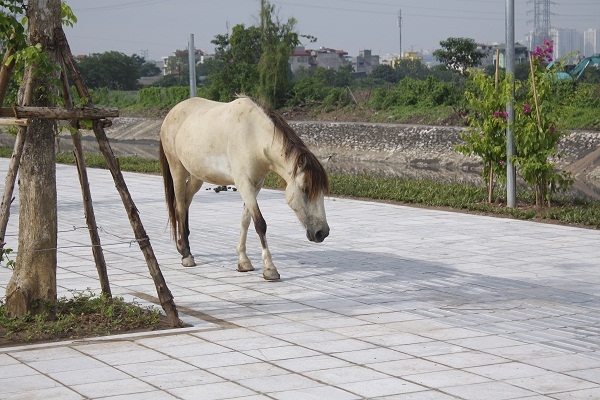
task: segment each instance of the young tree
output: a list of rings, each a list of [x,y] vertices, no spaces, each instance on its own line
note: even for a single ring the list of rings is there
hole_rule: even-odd
[[[461,138],[466,142],[462,145],[456,146],[456,150],[466,155],[476,155],[480,157],[483,164],[482,177],[488,188],[488,203],[494,202],[492,196],[496,181],[506,182],[506,140],[507,114],[505,110],[508,97],[512,86],[506,77],[500,81],[496,88],[495,79],[479,71],[473,77],[473,86],[471,90],[465,92],[465,96],[471,108],[472,112],[468,119],[469,127],[461,134]]]
[[[56,303],[57,229],[57,204],[54,138],[57,124],[52,120],[32,118],[28,127],[19,172],[19,189],[20,203],[18,252],[13,273],[6,289],[6,304],[8,313],[12,316],[23,316],[30,312],[34,314],[44,311],[51,311],[48,306]],[[61,0],[29,0],[27,10],[30,49],[28,54],[35,59],[35,68],[32,73],[33,95],[29,105],[41,107],[55,106],[58,93],[56,85],[59,75],[59,69],[54,67],[60,56],[54,42],[53,30],[61,25]],[[28,79],[24,79],[25,85]]]
[[[451,37],[440,42],[441,49],[435,50],[432,55],[441,63],[445,65],[449,68],[462,74],[466,74],[468,68],[480,66],[482,60],[486,55],[482,52],[477,50],[477,45],[473,39],[469,38],[457,38]]]

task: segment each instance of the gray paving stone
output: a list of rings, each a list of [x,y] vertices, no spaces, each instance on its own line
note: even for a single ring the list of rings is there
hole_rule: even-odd
[[[204,398],[289,399],[381,399],[444,400],[457,397],[465,399],[571,399],[598,398],[600,355],[600,246],[600,231],[336,198],[325,199],[332,234],[320,245],[309,243],[280,191],[263,190],[258,199],[269,228],[269,246],[282,277],[279,282],[264,282],[260,270],[260,243],[253,231],[248,234],[248,253],[258,270],[243,274],[236,271],[241,199],[238,192],[199,191],[190,209],[190,243],[198,264],[194,269],[182,267],[168,228],[160,176],[123,173],[182,317],[192,326],[183,330],[126,335],[115,338],[0,348],[0,382],[3,398],[100,398],[109,393],[116,399],[196,399],[200,392]],[[89,169],[92,196],[113,292],[126,298],[156,298],[155,288],[108,170]],[[59,213],[58,283],[59,295],[69,296],[72,290],[100,290],[85,225],[76,168],[59,164],[57,168]],[[8,246],[17,251],[18,196],[16,192],[6,237]],[[0,290],[5,290],[12,271],[0,267]],[[1,159],[0,171],[5,172],[9,161]]]

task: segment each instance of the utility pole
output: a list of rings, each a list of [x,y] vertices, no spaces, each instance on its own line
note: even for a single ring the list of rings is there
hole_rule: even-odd
[[[190,93],[190,97],[196,97],[196,62],[194,40],[194,34],[190,34],[189,38],[188,49],[189,77]]]
[[[506,162],[507,170],[507,207],[513,208],[516,207],[516,171],[512,159],[515,152],[514,139],[513,130],[514,132],[514,83],[515,61],[515,43],[514,34],[515,30],[514,19],[514,0],[506,0],[506,42],[505,61],[506,73],[510,78],[511,89],[506,109],[508,115],[507,120],[508,124],[506,132],[506,150],[507,158]]]
[[[401,8],[398,12],[398,21],[397,21],[399,32],[399,57],[402,58],[402,23]]]
[[[265,0],[260,0],[260,25],[261,35],[261,39],[264,38],[265,20]]]
[[[529,0],[528,3],[533,3],[533,21],[527,21],[529,22],[533,22],[533,26],[532,35],[530,41],[530,49],[534,50],[537,47],[543,45],[543,39],[550,39],[550,32],[551,28],[550,15],[551,17],[550,7],[553,1],[549,0]]]

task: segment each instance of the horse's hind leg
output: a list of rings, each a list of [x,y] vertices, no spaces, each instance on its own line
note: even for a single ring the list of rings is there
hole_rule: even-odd
[[[175,195],[177,222],[177,240],[176,245],[178,250],[182,256],[182,265],[186,267],[192,267],[196,265],[193,255],[191,253],[189,242],[189,209],[193,196],[202,186],[203,182],[193,177],[189,176],[186,181],[185,179],[174,180]]]

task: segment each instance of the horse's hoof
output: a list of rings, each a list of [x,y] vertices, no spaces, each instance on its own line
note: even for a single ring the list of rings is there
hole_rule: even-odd
[[[196,266],[196,264],[192,255],[189,255],[189,256],[182,258],[182,265],[185,267],[192,267]]]
[[[269,281],[273,281],[281,279],[280,278],[280,276],[277,270],[264,270],[263,272],[263,276],[265,280]]]
[[[252,271],[255,269],[249,261],[246,262],[238,262],[238,266],[237,270],[240,272],[247,272]]]

